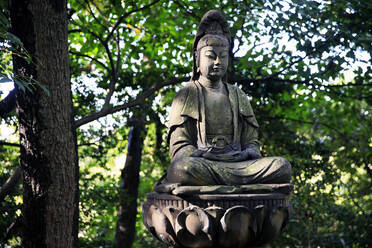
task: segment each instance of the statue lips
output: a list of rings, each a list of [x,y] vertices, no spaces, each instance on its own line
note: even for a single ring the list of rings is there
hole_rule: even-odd
[[[218,67],[213,67],[212,69],[212,73],[220,73],[224,72],[224,68],[220,66],[216,66]]]

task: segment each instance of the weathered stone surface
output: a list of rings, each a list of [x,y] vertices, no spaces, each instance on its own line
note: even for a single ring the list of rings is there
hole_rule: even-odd
[[[213,238],[214,234],[212,225],[211,220],[208,214],[202,209],[196,206],[189,206],[180,212],[176,219],[176,224],[175,229],[177,238],[180,244],[185,247],[199,248],[200,247],[212,247],[213,243]]]
[[[273,193],[277,193],[290,194],[293,189],[293,184],[252,184],[250,185],[240,185],[232,186],[228,185],[194,186],[170,186],[166,188],[165,187],[155,188],[155,191],[161,193],[170,193],[174,195],[184,195],[207,194],[256,194]]]
[[[213,10],[207,12],[202,19],[195,37],[193,48],[194,62],[194,69],[191,81],[184,87],[178,91],[173,101],[169,117],[169,130],[168,134],[170,147],[171,161],[166,177],[162,180],[161,184],[169,183],[178,188],[177,184],[185,186],[233,185],[290,183],[291,177],[291,164],[283,157],[262,157],[258,137],[258,124],[248,97],[240,88],[227,83],[226,77],[228,67],[229,55],[232,51],[232,43],[226,18],[219,11]]]
[[[232,247],[240,248],[244,247],[248,244],[254,243],[255,238],[257,231],[257,227],[254,218],[254,214],[248,208],[238,205],[227,210],[224,215],[221,219],[220,224],[221,222],[220,228],[221,226],[220,234],[222,234],[218,236],[219,243],[221,247],[229,248]]]
[[[247,207],[251,209],[259,205],[265,205],[266,207],[289,206],[288,195],[279,193],[263,194],[204,194],[198,195],[182,196],[182,197],[169,194],[159,194],[154,192],[147,194],[147,203],[155,205],[162,208],[164,207],[171,206],[179,209],[183,209],[191,205],[198,206],[202,208],[215,207],[220,207],[226,209],[233,207],[237,205],[241,205]]]
[[[147,195],[147,201],[143,206],[143,217],[145,225],[156,237],[170,246],[190,248],[219,247],[232,248],[244,247],[263,246],[277,237],[288,221],[288,195],[276,193],[270,194],[247,194],[221,195],[196,195],[188,197],[180,197],[168,194],[163,194],[151,193]]]
[[[166,216],[162,210],[156,206],[148,204],[143,204],[143,212],[147,214],[143,214],[143,221],[148,230],[156,237],[161,241],[166,243],[172,246],[176,245],[175,238],[174,227],[171,223],[172,217],[170,216]]]

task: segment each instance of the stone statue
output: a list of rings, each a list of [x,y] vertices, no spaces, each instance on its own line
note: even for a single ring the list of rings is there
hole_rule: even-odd
[[[277,237],[289,221],[289,197],[293,189],[291,178],[291,165],[286,159],[279,157],[262,157],[258,140],[258,124],[249,101],[244,92],[237,87],[227,83],[227,71],[229,58],[232,48],[230,33],[226,19],[219,11],[213,10],[207,12],[202,19],[193,44],[194,69],[191,81],[179,91],[173,101],[170,115],[168,139],[170,144],[171,162],[166,175],[155,185],[155,192],[148,193],[143,208],[143,221],[148,230],[157,238],[172,248],[207,248],[211,247],[232,248],[265,247]]]
[[[193,44],[194,67],[192,79],[185,87],[180,90],[174,99],[170,112],[169,137],[171,157],[171,164],[168,170],[166,178],[163,183],[177,183],[181,185],[238,185],[264,183],[289,183],[291,178],[291,165],[286,159],[279,157],[261,157],[258,139],[258,124],[249,101],[245,93],[237,87],[226,82],[226,75],[231,47],[231,41],[230,34],[225,17],[219,11],[209,11],[203,18],[201,22]]]

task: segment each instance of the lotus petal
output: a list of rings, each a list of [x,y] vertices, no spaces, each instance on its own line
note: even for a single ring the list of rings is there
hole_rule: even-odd
[[[259,205],[255,207],[253,211],[254,212],[256,228],[256,235],[257,237],[261,236],[263,226],[267,211],[267,207],[266,209],[264,205]]]
[[[288,212],[288,208],[284,207],[279,207],[274,209],[273,209],[266,218],[263,227],[261,241],[265,243],[268,243],[272,241],[277,237],[287,221],[287,220],[289,216]]]
[[[176,244],[175,240],[175,236],[173,228],[170,222],[166,216],[162,212],[159,208],[153,205],[150,205],[145,203],[143,206],[143,221],[145,225],[155,237],[169,245],[173,246]]]
[[[178,215],[181,211],[180,209],[169,206],[170,207],[163,208],[162,211],[164,214],[168,219],[170,223],[173,228],[174,231],[175,227],[175,221]]]
[[[243,206],[236,206],[227,210],[221,220],[221,230],[219,236],[219,243],[222,247],[231,248],[229,247],[240,248],[245,247],[253,241],[255,237],[255,232],[253,228],[251,228],[255,226],[253,217],[249,209]]]
[[[150,210],[151,206],[152,205],[147,202],[145,202],[142,206],[142,213],[143,222],[146,228],[156,237],[156,235],[155,228],[153,227],[151,215]]]
[[[213,245],[212,241],[213,231],[210,218],[201,208],[194,206],[190,206],[179,213],[177,217],[175,226],[176,236],[178,240],[184,247],[193,248],[199,248],[210,247]]]

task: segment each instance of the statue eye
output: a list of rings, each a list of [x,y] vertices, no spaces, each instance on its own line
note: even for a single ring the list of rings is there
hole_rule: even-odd
[[[216,57],[214,53],[210,51],[206,51],[205,56],[206,56],[210,58],[215,58]]]
[[[228,56],[228,53],[226,52],[222,52],[220,55],[221,58],[224,58]]]

